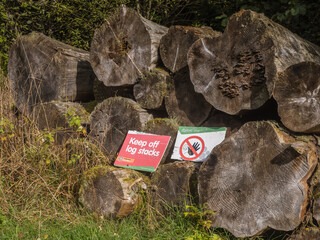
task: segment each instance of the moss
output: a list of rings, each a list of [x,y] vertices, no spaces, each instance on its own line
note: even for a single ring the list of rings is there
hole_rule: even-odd
[[[156,119],[149,120],[146,125],[144,129],[144,131],[147,131],[152,129],[158,126],[162,126],[163,125],[167,126],[171,129],[175,130],[176,132],[179,128],[179,125],[177,120],[172,118],[154,118]]]
[[[88,102],[84,103],[81,103],[81,104],[85,109],[85,110],[89,113],[93,112],[94,108],[97,106],[98,102],[95,100],[93,101]]]

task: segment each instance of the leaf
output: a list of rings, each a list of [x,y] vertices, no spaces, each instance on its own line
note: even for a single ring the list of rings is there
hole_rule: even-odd
[[[221,26],[226,27],[228,22],[229,18],[226,18],[221,21]]]

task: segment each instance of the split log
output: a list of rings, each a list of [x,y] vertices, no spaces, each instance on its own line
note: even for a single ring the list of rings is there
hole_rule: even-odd
[[[154,68],[158,61],[158,49],[161,37],[167,32],[167,28],[152,22],[142,17],[135,11],[122,5],[112,16],[108,18],[102,26],[96,30],[91,44],[90,59],[92,66],[99,80],[103,82],[107,86],[116,86],[131,85],[135,83],[140,75],[145,71]]]
[[[142,190],[146,190],[146,185],[143,180],[143,175],[135,171],[128,169],[119,169],[107,166],[109,167],[95,167],[84,173],[79,192],[79,202],[83,204],[86,208],[100,216],[111,217],[115,218],[118,217],[125,217],[132,213],[142,199],[139,193]]]
[[[278,74],[293,65],[301,62],[310,61],[320,62],[320,48],[294,34],[282,26],[272,21],[263,15],[249,10],[243,10],[231,16],[225,31],[220,37],[209,39],[199,39],[193,44],[188,53],[188,65],[190,69],[191,80],[195,87],[195,91],[203,94],[208,102],[212,104],[216,109],[233,115],[238,114],[244,110],[256,109],[260,107],[272,96],[274,84],[278,78]]]
[[[160,69],[155,69],[154,71],[146,72],[139,82],[139,83],[135,84],[133,90],[134,96],[138,104],[142,107],[148,109],[158,109],[162,106],[164,98],[168,93],[168,82],[170,77],[168,73]]]
[[[246,124],[238,131],[226,139],[212,151],[206,162],[202,164],[199,174],[199,188],[200,200],[202,204],[207,204],[208,209],[216,212],[211,219],[214,227],[221,227],[226,229],[237,237],[248,237],[261,233],[269,227],[277,230],[290,231],[296,228],[301,222],[305,214],[308,201],[308,186],[307,181],[314,171],[317,161],[315,145],[311,141],[311,137],[303,136],[297,137],[291,136],[274,123],[269,121],[251,122]]]
[[[157,118],[149,121],[147,123],[143,130],[145,132],[153,134],[170,136],[171,137],[166,150],[163,156],[160,164],[162,164],[169,161],[171,156],[168,154],[171,154],[173,150],[176,137],[179,129],[179,125],[177,121],[175,119],[161,118]]]
[[[152,119],[152,115],[151,115],[145,110],[140,107],[136,102],[128,98],[116,97],[105,99],[102,103],[101,103],[96,106],[95,110],[91,113],[90,118],[90,126],[91,130],[89,134],[90,137],[101,146],[105,154],[111,158],[113,158],[118,151],[119,151],[122,144],[128,131],[129,130],[133,130],[142,131],[142,130],[147,122]]]
[[[279,77],[275,84],[274,91],[274,97],[278,104],[278,113],[283,124],[292,131],[309,133],[314,132],[320,132],[320,97],[319,93],[320,87],[320,64],[312,62],[303,62],[292,66],[291,66],[283,72],[279,74]]]
[[[93,79],[95,77],[89,62],[89,53],[83,50],[75,48],[46,36],[40,33],[33,32],[27,35],[19,37],[11,47],[9,52],[8,73],[8,78],[13,98],[18,109],[23,113],[27,115],[31,114],[33,106],[42,102],[59,101],[88,101],[93,99]]]
[[[109,86],[105,86],[103,82],[100,81],[96,78],[94,81],[93,91],[94,93],[94,97],[96,101],[101,102],[106,99],[112,97],[118,97],[116,96],[122,97],[129,98],[134,100],[133,87],[133,85],[125,86],[118,86],[120,87],[114,86],[116,87]]]
[[[156,208],[161,211],[165,210],[169,207],[176,207],[180,209],[180,210],[185,209],[185,205],[190,205],[197,196],[197,174],[199,170],[200,164],[188,161],[177,161],[167,164],[161,165],[156,172],[152,175],[151,179],[151,183],[153,191],[151,194],[151,201],[152,205]]]
[[[165,99],[165,106],[169,116],[177,119],[180,125],[191,126],[198,126],[202,124],[208,117],[210,113],[213,108],[205,99],[202,95],[194,91],[194,87],[191,83],[189,73],[189,69],[186,67],[175,74],[171,88],[168,95]]]
[[[200,38],[211,38],[216,37],[221,35],[221,33],[216,31],[209,27],[204,27],[198,28],[200,27],[180,26],[171,26],[168,31],[161,39],[159,49],[160,47],[160,53],[161,59],[166,68],[167,68],[174,73],[187,66],[187,53],[189,49],[194,42]]]

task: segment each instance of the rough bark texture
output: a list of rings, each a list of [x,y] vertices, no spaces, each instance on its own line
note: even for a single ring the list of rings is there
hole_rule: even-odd
[[[173,118],[176,118],[180,125],[191,126],[198,126],[202,124],[208,117],[212,109],[212,107],[205,99],[201,94],[195,92],[189,76],[189,69],[186,67],[175,74],[171,88],[168,95],[165,99],[165,106],[169,116]]]
[[[152,175],[151,180],[153,191],[151,195],[152,203],[155,207],[161,211],[166,209],[166,207],[170,207],[175,206],[181,209],[185,209],[185,205],[191,204],[192,197],[196,197],[197,193],[197,173],[200,167],[199,163],[196,163],[188,161],[177,161],[172,163],[161,165],[157,171]]]
[[[88,101],[93,99],[93,81],[95,77],[89,62],[89,53],[83,50],[75,48],[46,36],[40,33],[33,32],[27,35],[19,37],[11,47],[9,52],[8,73],[8,77],[13,98],[18,109],[24,114],[29,115],[32,111],[33,106],[39,103],[53,101]]]
[[[171,154],[173,150],[176,137],[179,127],[179,125],[176,120],[172,119],[164,118],[157,118],[147,122],[146,126],[145,126],[143,131],[149,133],[160,135],[164,135],[169,136],[171,137],[166,150],[163,156],[162,160],[160,164],[170,161]]]
[[[260,233],[269,227],[277,230],[290,231],[294,229],[299,225],[305,214],[308,201],[308,188],[307,181],[314,170],[317,163],[317,157],[315,151],[315,145],[310,142],[308,136],[297,138],[288,135],[275,124],[267,121],[260,122],[250,122],[246,124],[237,132],[226,139],[212,151],[207,161],[202,164],[199,174],[199,188],[200,200],[202,204],[207,204],[209,210],[216,211],[212,218],[213,226],[225,228],[237,237],[249,237]]]
[[[90,59],[92,66],[99,80],[103,82],[107,86],[117,86],[130,85],[135,83],[142,72],[154,68],[158,61],[158,49],[161,37],[167,32],[167,28],[152,22],[142,17],[135,11],[122,5],[112,16],[108,18],[102,26],[96,30],[91,44]]]
[[[308,133],[313,132],[320,132],[320,93],[319,95],[320,87],[320,64],[312,62],[303,62],[289,67],[283,72],[279,74],[279,77],[275,84],[274,91],[274,97],[278,104],[278,112],[282,123],[291,130],[297,132],[304,132]]]
[[[232,115],[237,114],[243,110],[257,109],[261,106],[272,96],[274,84],[277,80],[278,74],[290,66],[301,62],[310,61],[320,62],[320,48],[294,34],[287,29],[275,23],[263,15],[247,10],[243,10],[231,16],[225,31],[220,37],[209,39],[199,39],[193,44],[188,53],[188,65],[190,69],[191,80],[195,87],[195,91],[203,94],[208,102],[209,102],[217,109]]]
[[[94,97],[96,101],[100,102],[108,98],[113,97],[117,97],[117,96],[129,98],[134,100],[133,87],[133,85],[114,87],[110,86],[105,86],[103,82],[100,81],[96,78],[94,81],[94,88],[93,86]]]
[[[53,130],[59,128],[67,128],[78,127],[76,126],[69,126],[74,124],[72,123],[76,118],[80,120],[82,126],[87,127],[89,124],[89,114],[81,104],[73,102],[59,102],[55,101],[53,102],[43,103],[35,106],[32,113],[32,118],[37,124],[40,129],[44,129]]]
[[[81,185],[79,192],[79,201],[89,210],[96,213],[101,216],[112,217],[125,217],[132,213],[139,203],[141,196],[139,196],[139,190],[147,188],[143,180],[143,175],[135,171],[127,169],[118,169],[111,167],[96,167],[83,174]]]
[[[134,101],[130,99],[119,97],[112,97],[114,98],[109,98],[104,101],[96,106],[95,110],[91,113],[90,120],[90,124],[91,130],[89,135],[100,145],[107,156],[114,157],[116,153],[120,148],[124,140],[128,130],[133,130],[142,131],[142,130],[147,122],[152,119],[152,115],[149,114],[143,109]]]
[[[187,66],[187,53],[189,49],[194,42],[200,38],[213,38],[221,35],[221,33],[216,31],[209,27],[201,27],[201,28],[186,26],[171,26],[168,31],[168,33],[164,35],[161,39],[160,44],[160,53],[161,59],[163,63],[170,71],[174,73]]]
[[[168,83],[170,77],[168,73],[160,69],[155,69],[155,70],[145,73],[139,83],[135,84],[133,90],[134,96],[137,102],[142,107],[148,109],[157,109],[161,107],[163,103],[164,98],[168,93]]]

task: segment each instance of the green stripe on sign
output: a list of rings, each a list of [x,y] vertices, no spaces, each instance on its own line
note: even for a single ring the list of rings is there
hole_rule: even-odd
[[[154,172],[155,170],[155,168],[153,167],[148,167],[138,166],[134,166],[118,165],[114,165],[114,166],[126,168],[137,170],[143,171]]]
[[[228,129],[224,127],[179,127],[179,132],[182,134],[190,134],[201,133],[214,132],[225,131]]]

